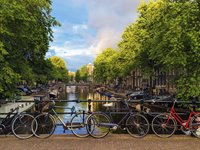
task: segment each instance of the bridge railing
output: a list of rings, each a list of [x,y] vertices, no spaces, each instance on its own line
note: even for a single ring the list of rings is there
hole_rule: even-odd
[[[76,99],[72,100],[64,100],[66,99],[60,100],[56,100],[58,99],[52,100],[44,100],[40,97],[39,99],[38,97],[33,100],[19,100],[14,102],[16,103],[31,102],[35,104],[35,110],[42,113],[42,105],[40,105],[45,103],[47,104],[53,101],[56,102],[70,102],[79,103],[83,102],[87,103],[88,106],[86,111],[91,112],[93,111],[91,109],[92,103],[100,103],[104,102],[105,103],[113,102],[114,103],[118,103],[122,101],[123,99],[120,98],[115,100],[91,100],[93,99],[83,100]],[[142,100],[128,100],[128,102],[133,103],[142,104],[140,105],[149,104],[158,104],[169,103],[173,103],[173,100],[160,100],[156,99],[146,100],[140,99]],[[193,104],[194,102],[192,101],[176,101],[176,103],[181,104]],[[71,112],[58,112],[58,114],[71,114]],[[162,112],[149,112],[149,114],[157,114]],[[121,112],[117,111],[118,112],[112,112],[118,114],[125,112]],[[7,104],[8,103],[13,103],[13,101],[6,101]],[[8,113],[0,113],[1,115],[5,115]],[[195,102],[195,105],[196,104],[200,104],[200,102]],[[1,103],[3,104],[4,102],[3,103],[0,100],[0,105]],[[182,114],[181,112],[180,114]]]

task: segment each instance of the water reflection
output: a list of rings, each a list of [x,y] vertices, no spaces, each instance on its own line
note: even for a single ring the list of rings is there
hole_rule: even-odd
[[[69,86],[68,88],[67,86],[65,94],[64,92],[59,98],[61,100],[78,100],[76,99],[82,100],[86,100],[90,99],[95,100],[107,100],[108,98],[92,91],[90,91],[88,87],[77,87],[76,86],[75,91],[71,90]],[[76,111],[88,110],[88,106],[87,102],[75,103],[77,102],[57,102],[56,105],[58,106],[71,107],[75,106]],[[64,120],[64,122],[69,123],[73,115],[69,114],[59,114],[60,118]],[[102,103],[92,103],[92,106],[91,110],[94,111],[101,110],[102,108]],[[57,125],[55,132],[55,134],[63,134],[64,129],[63,129],[62,125]],[[60,113],[64,113],[69,112],[71,111],[68,109],[56,109],[56,112]],[[67,130],[64,132],[67,134],[72,134],[71,131]],[[58,120],[57,119],[57,123],[60,124]],[[75,88],[73,87],[72,87],[73,89]]]

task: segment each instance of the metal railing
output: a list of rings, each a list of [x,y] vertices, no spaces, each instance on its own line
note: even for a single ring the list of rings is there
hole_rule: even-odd
[[[119,98],[116,100],[90,100],[92,99],[85,100],[81,100],[77,99],[73,100],[64,100],[66,99],[60,100],[56,100],[58,99],[52,100],[47,100],[37,99],[37,98],[33,100],[19,100],[14,102],[16,103],[31,102],[35,104],[35,107],[41,107],[41,104],[48,103],[53,102],[51,101],[60,102],[72,102],[76,103],[87,102],[88,104],[88,112],[92,112],[91,109],[92,103],[96,102],[98,103],[103,102],[107,103],[111,102],[116,103],[120,103],[120,102],[125,99]],[[141,99],[139,100],[128,100],[128,102],[133,103],[137,103],[142,105],[147,104],[154,104],[169,103],[173,103],[173,100],[168,101],[164,100],[153,99],[147,100]],[[194,102],[192,101],[176,101],[176,103],[183,104],[193,104]],[[60,112],[57,114],[71,114],[71,112]],[[162,112],[149,112],[149,114],[157,114]],[[112,112],[118,114],[124,113],[122,112],[116,111],[118,112]],[[8,103],[13,103],[13,101],[6,101],[7,104]],[[0,113],[1,115],[5,115],[9,113]],[[200,102],[196,102],[194,103],[196,104],[200,104]],[[184,113],[180,113],[178,114],[182,114]],[[1,103],[1,101],[0,100],[0,105]],[[2,103],[3,105],[5,102]]]

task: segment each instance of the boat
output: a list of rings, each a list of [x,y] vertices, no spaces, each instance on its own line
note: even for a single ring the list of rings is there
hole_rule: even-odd
[[[7,102],[9,101],[5,101],[5,103],[1,104],[0,105],[0,118],[4,118],[6,117],[6,113],[8,113],[12,110],[16,108],[17,106],[21,105],[20,109],[19,107],[19,112],[23,112],[28,110],[34,105],[34,97],[32,96],[21,96],[20,99],[15,99],[11,101]],[[16,102],[21,100],[24,101],[28,101],[26,102]],[[33,102],[29,102],[29,101],[33,101]]]

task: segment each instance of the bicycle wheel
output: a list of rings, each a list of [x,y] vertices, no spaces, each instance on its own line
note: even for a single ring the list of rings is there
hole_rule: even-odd
[[[27,139],[33,136],[33,133],[31,129],[32,121],[33,123],[34,117],[32,115],[26,114],[21,114],[17,115],[17,117],[15,117],[12,123],[12,131],[15,136],[16,137],[20,139]]]
[[[200,114],[197,114],[199,115],[195,115],[194,118],[193,116],[190,122],[190,124],[189,128],[191,132],[195,137],[200,138]]]
[[[155,116],[152,121],[152,129],[155,134],[159,137],[167,138],[168,137],[172,136],[176,130],[176,122],[173,118],[168,115],[170,114],[160,114],[156,116]]]
[[[149,131],[149,123],[147,119],[143,115],[139,114],[134,114],[130,116],[129,116],[126,121],[126,125],[127,131],[131,136],[138,138],[146,136]]]
[[[110,119],[106,114],[102,113],[94,113],[96,114],[92,114],[87,120],[87,130],[90,135],[95,138],[102,138],[106,136],[110,131],[111,123]]]
[[[89,135],[89,133],[88,133],[86,125],[87,121],[88,114],[87,113],[83,114],[85,113],[77,113],[79,114],[75,114],[71,120],[70,122],[70,126],[69,128],[75,136],[83,138],[81,137],[88,137]]]
[[[33,122],[32,127],[32,131],[35,136],[39,138],[47,138],[51,136],[54,132],[55,130],[55,126],[56,128],[54,117],[50,114],[41,114],[37,116],[36,116]]]

